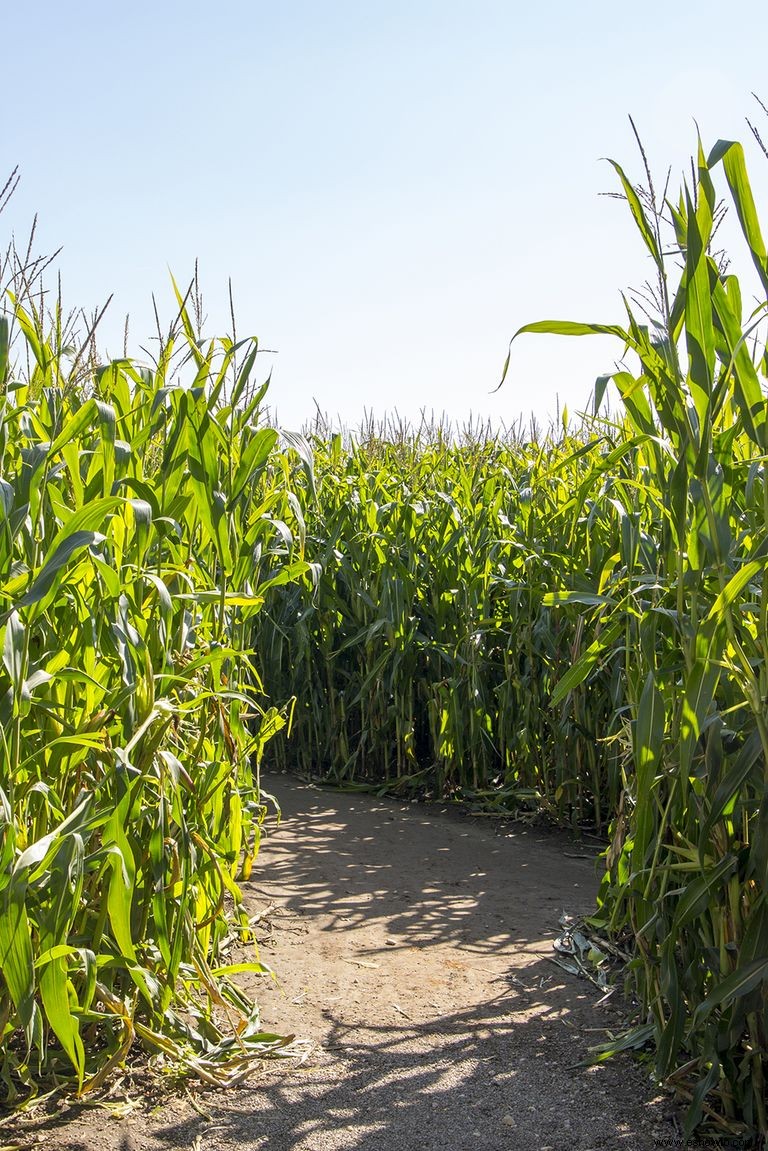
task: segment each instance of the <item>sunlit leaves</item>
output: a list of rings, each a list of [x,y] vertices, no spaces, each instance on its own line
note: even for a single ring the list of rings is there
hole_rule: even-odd
[[[51,1073],[81,1091],[94,1090],[123,1059],[137,1035],[193,1071],[204,1053],[207,1080],[223,1082],[256,1053],[277,1050],[282,1042],[252,1027],[253,1007],[208,973],[229,930],[225,895],[248,937],[235,876],[253,866],[264,809],[259,800],[258,767],[264,746],[283,721],[265,701],[248,621],[270,589],[284,587],[308,571],[292,541],[301,533],[301,509],[285,484],[287,467],[276,453],[277,432],[259,426],[258,387],[249,384],[257,346],[242,348],[245,359],[235,379],[231,341],[197,347],[186,307],[180,299],[181,338],[171,335],[153,372],[123,360],[72,381],[37,310],[16,303],[15,322],[30,351],[35,373],[28,391],[7,392],[2,417],[15,432],[0,438],[0,643],[0,719],[0,1002],[3,1081],[11,1099],[20,1085]],[[223,1039],[212,1006],[229,999],[230,1016],[242,1033],[237,1053]],[[193,379],[171,378],[174,340],[194,365]],[[234,407],[226,396],[233,387],[249,403]]]

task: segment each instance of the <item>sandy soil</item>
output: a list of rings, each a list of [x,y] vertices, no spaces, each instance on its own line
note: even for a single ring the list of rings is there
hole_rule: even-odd
[[[559,915],[589,911],[598,880],[588,850],[560,836],[463,816],[442,808],[326,791],[283,777],[269,777],[264,786],[276,794],[284,811],[281,828],[266,841],[248,895],[255,914],[261,913],[261,958],[279,974],[279,986],[264,978],[257,986],[265,1027],[302,1036],[311,1043],[305,1063],[274,1066],[232,1091],[176,1094],[115,1120],[106,1109],[71,1109],[64,1120],[20,1120],[14,1131],[0,1128],[0,1141],[67,1151],[158,1151],[172,1147],[196,1151],[309,1151],[470,1148],[492,1151],[586,1151],[601,1148],[637,1151],[680,1144],[676,1116],[639,1067],[621,1056],[598,1068],[581,1066],[589,1048],[619,1019],[612,1005],[595,1006],[602,994],[592,984],[567,974],[550,960]]]

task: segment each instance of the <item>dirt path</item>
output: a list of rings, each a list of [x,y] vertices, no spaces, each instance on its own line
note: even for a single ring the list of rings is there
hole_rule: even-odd
[[[237,1090],[196,1096],[207,1117],[179,1098],[146,1115],[138,1111],[118,1122],[99,1112],[85,1111],[62,1127],[37,1129],[43,1145],[63,1151],[152,1151],[180,1147],[203,1151],[374,1151],[476,1147],[480,1151],[570,1151],[603,1148],[639,1151],[674,1144],[676,1133],[666,1101],[657,1097],[642,1071],[624,1058],[590,1070],[577,1065],[615,1018],[592,984],[568,975],[550,961],[559,913],[588,911],[596,888],[595,866],[563,838],[514,828],[499,835],[488,821],[459,817],[442,809],[320,790],[279,776],[264,782],[278,797],[284,812],[282,827],[265,843],[250,901],[263,915],[262,959],[279,973],[280,989],[264,980],[258,990],[265,1027],[293,1031],[312,1042],[304,1065],[276,1068]]]

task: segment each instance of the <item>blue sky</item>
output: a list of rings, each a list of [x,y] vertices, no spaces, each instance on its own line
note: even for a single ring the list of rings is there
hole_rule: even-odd
[[[527,321],[545,318],[621,321],[621,289],[641,283],[649,272],[625,206],[598,194],[616,186],[604,156],[616,157],[638,180],[643,175],[627,118],[633,114],[661,183],[668,164],[679,174],[695,144],[695,117],[707,148],[719,137],[748,139],[745,115],[768,127],[750,92],[768,99],[764,60],[768,18],[764,3],[735,1],[727,12],[711,1],[625,5],[590,1],[533,6],[497,0],[254,2],[57,3],[41,0],[34,6],[8,5],[3,13],[4,83],[0,173],[20,164],[23,183],[0,222],[0,240],[24,234],[37,211],[39,249],[63,248],[59,262],[67,302],[90,309],[116,294],[101,333],[106,353],[120,354],[125,312],[131,313],[129,349],[136,354],[152,331],[151,293],[168,319],[173,312],[168,269],[185,282],[198,258],[210,333],[228,329],[227,279],[232,278],[239,327],[278,353],[263,360],[274,371],[270,399],[284,425],[297,427],[319,407],[351,424],[367,409],[418,418],[420,409],[443,411],[460,423],[472,413],[510,424],[532,413],[545,420],[561,401],[575,411],[586,404],[596,374],[610,369],[621,349],[610,342],[528,337],[516,344],[508,383],[493,396],[511,332]],[[754,182],[765,190],[768,163],[750,146]]]

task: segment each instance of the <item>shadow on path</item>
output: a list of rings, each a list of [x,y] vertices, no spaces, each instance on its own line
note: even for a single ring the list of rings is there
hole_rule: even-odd
[[[459,816],[448,810],[319,789],[285,777],[268,777],[263,783],[280,800],[284,822],[264,842],[249,894],[261,934],[260,957],[277,971],[279,985],[263,978],[256,985],[265,1027],[306,1037],[313,1046],[305,1064],[269,1065],[262,1076],[233,1091],[196,1094],[203,1116],[178,1099],[157,1113],[121,1124],[112,1141],[83,1138],[72,1124],[52,1145],[60,1151],[147,1151],[181,1147],[196,1151],[373,1151],[458,1148],[571,1151],[602,1148],[647,1151],[676,1136],[664,1101],[659,1101],[642,1069],[625,1057],[594,1068],[582,1065],[589,1050],[619,1018],[609,1007],[595,1007],[601,993],[588,982],[574,979],[550,961],[559,914],[589,911],[597,885],[596,861],[566,837],[506,825],[498,834],[491,822]]]

